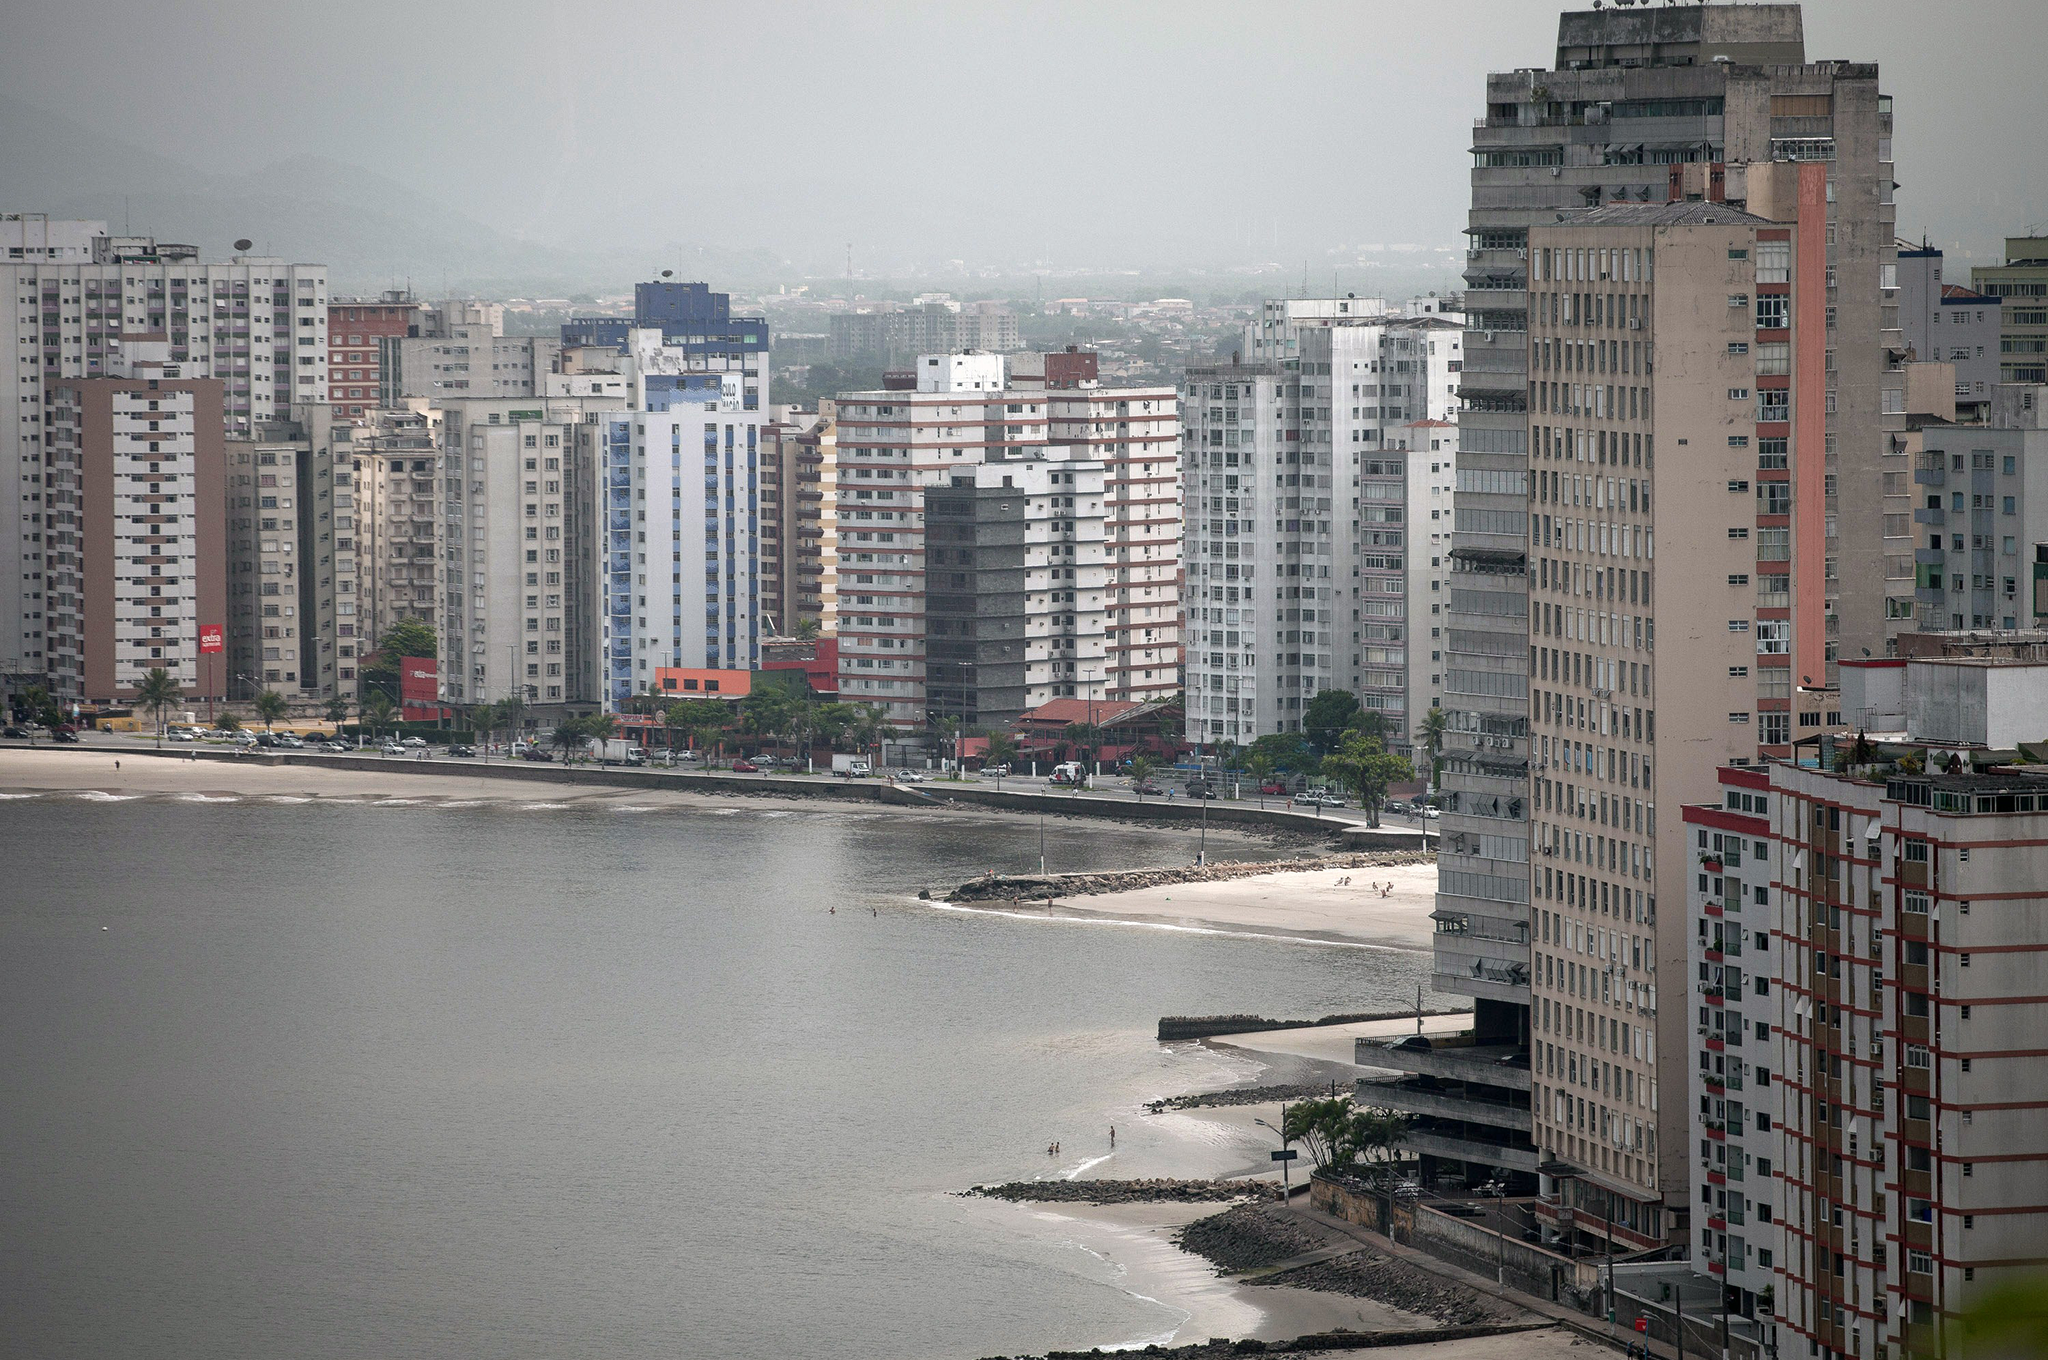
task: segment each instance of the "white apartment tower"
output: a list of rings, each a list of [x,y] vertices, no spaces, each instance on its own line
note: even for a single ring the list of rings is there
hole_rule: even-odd
[[[1413,449],[1415,421],[1449,419],[1463,334],[1454,316],[1391,314],[1377,298],[1275,301],[1246,330],[1246,350],[1236,363],[1190,369],[1185,394],[1184,512],[1188,542],[1187,736],[1192,742],[1248,742],[1268,732],[1298,730],[1303,708],[1323,689],[1352,690],[1365,708],[1383,714],[1392,741],[1401,746],[1426,704],[1412,699],[1417,629],[1432,626],[1410,617],[1411,582],[1432,555],[1415,548],[1416,514],[1430,509],[1411,505],[1411,464],[1434,461],[1439,479],[1450,471],[1443,433],[1432,435],[1435,451]]]
[[[200,262],[198,248],[109,234],[103,221],[53,221],[37,213],[0,215],[0,345],[10,357],[0,380],[7,415],[0,423],[0,562],[15,584],[0,593],[0,672],[43,674],[52,666],[47,637],[48,517],[43,488],[45,386],[54,379],[112,376],[123,347],[161,340],[164,359],[188,379],[210,377],[222,380],[224,436],[251,439],[259,422],[287,417],[292,403],[327,400],[326,267],[246,254],[213,265]]]

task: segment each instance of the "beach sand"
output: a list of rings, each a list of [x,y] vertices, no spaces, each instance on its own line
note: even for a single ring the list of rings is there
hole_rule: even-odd
[[[1431,948],[1437,869],[1433,863],[1350,869],[1323,869],[1267,874],[1211,882],[1172,884],[1123,892],[1060,898],[1052,914],[1109,916],[1127,920],[1218,928],[1356,943],[1423,952]],[[1372,882],[1393,883],[1393,893],[1383,898],[1368,887]],[[1046,915],[1043,905],[1027,905],[1024,909]]]

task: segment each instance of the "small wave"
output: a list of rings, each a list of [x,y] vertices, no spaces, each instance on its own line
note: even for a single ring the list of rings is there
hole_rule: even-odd
[[[324,803],[331,806],[350,806],[363,805],[364,799],[337,799],[322,799]]]
[[[177,796],[177,801],[200,803],[237,803],[243,800],[237,795],[208,795],[201,793],[188,793]]]
[[[80,799],[85,801],[106,802],[134,801],[142,795],[119,795],[100,790],[85,790],[75,795]]]
[[[33,799],[42,796],[37,793],[30,792],[26,793],[0,793],[0,801]]]
[[[263,801],[274,804],[283,804],[287,805],[308,803],[313,801],[310,797],[286,795],[269,795]]]
[[[485,803],[482,799],[470,799],[468,800],[449,800],[438,805],[443,808],[467,808],[481,806]]]
[[[372,806],[411,806],[417,804],[423,800],[414,798],[386,798],[372,801]]]
[[[1111,1154],[1104,1154],[1094,1158],[1085,1160],[1063,1174],[1062,1179],[1072,1181],[1085,1172],[1110,1159]]]
[[[656,807],[641,805],[623,805],[614,807],[612,810],[617,813],[645,813],[658,811]]]
[[[555,810],[566,809],[570,804],[557,802],[551,803],[534,803],[521,805],[521,810]]]

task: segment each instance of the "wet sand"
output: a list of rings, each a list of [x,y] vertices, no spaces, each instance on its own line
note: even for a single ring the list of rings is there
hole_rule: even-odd
[[[1438,869],[1432,864],[1296,871],[1209,882],[1173,884],[1123,892],[1060,898],[1053,914],[1106,916],[1131,921],[1276,934],[1421,952],[1430,950]],[[1376,882],[1394,884],[1390,895],[1382,897],[1367,885]],[[1017,909],[1045,915],[1045,906],[1026,904]],[[998,910],[992,903],[974,906]]]

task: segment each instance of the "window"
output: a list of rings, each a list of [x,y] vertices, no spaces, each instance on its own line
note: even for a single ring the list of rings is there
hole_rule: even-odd
[[[1785,329],[1789,323],[1789,298],[1784,295],[1770,295],[1757,297],[1755,309],[1755,322],[1757,329]]]

